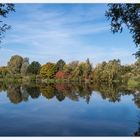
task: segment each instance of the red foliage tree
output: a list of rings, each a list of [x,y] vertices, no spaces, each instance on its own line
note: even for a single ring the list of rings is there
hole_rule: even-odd
[[[67,78],[67,74],[66,73],[62,71],[58,71],[55,76],[56,78],[61,79]]]

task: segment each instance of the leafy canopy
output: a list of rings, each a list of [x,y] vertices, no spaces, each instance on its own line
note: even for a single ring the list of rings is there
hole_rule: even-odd
[[[14,55],[14,57],[13,55],[8,63],[8,68],[10,73],[13,74],[19,74],[21,71],[22,64],[23,62],[23,58],[22,57],[18,55]]]
[[[61,59],[56,63],[56,67],[57,71],[62,71],[64,67],[65,63],[65,61]]]
[[[133,41],[135,42],[136,46],[139,46],[140,44],[140,4],[108,4],[109,8],[106,12],[106,15],[109,20],[111,20],[111,29],[113,33],[120,32],[122,32],[124,25],[127,27],[132,35]],[[140,57],[140,48],[139,51],[138,51],[135,53],[136,57]]]
[[[0,42],[1,44],[1,40],[4,36],[4,32],[5,33],[7,29],[8,31],[11,27],[11,26],[3,22],[2,18],[6,18],[9,13],[13,11],[15,11],[14,4],[4,4],[0,3]]]
[[[54,78],[56,71],[56,65],[53,63],[48,62],[48,63],[42,66],[40,72],[41,77],[45,79],[46,78],[51,78],[49,79]]]
[[[32,74],[38,74],[41,68],[41,64],[39,62],[35,61],[34,61],[28,66],[27,73]]]

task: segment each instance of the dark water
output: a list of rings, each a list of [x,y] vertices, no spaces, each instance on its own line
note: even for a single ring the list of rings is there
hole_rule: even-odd
[[[136,90],[132,91],[122,87],[86,85],[84,84],[79,85],[77,84],[60,84],[50,85],[20,84],[8,84],[0,83],[0,136],[132,136],[140,134],[140,108],[140,92]]]

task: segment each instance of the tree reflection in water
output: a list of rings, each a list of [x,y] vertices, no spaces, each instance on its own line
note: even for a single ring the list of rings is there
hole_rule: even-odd
[[[93,91],[97,91],[101,96],[102,98],[111,102],[119,102],[121,98],[121,96],[128,95],[133,95],[134,98],[133,99],[135,104],[140,108],[140,91],[134,90],[130,90],[125,87],[123,87],[119,85],[101,85],[93,84],[95,85],[87,84],[83,83],[83,84],[74,83],[68,84],[59,83],[55,84],[41,84],[41,85],[33,83],[28,84],[24,84],[6,83],[2,83],[1,81],[0,86],[0,91],[6,91],[7,95],[7,96],[11,102],[16,104],[21,102],[24,101],[28,101],[29,97],[30,97],[33,99],[35,99],[42,95],[43,96],[47,99],[52,99],[55,97],[58,101],[62,101],[67,98],[73,101],[80,101],[78,100],[83,99],[88,103],[90,102],[90,98],[93,92]]]
[[[92,94],[93,94],[93,91],[97,91],[101,96],[102,98],[111,102],[118,102],[121,100],[121,96],[128,95],[132,95],[134,103],[136,104],[139,109],[140,107],[140,91],[136,90],[130,90],[126,88],[128,87],[124,87],[120,85],[100,85],[94,84],[94,85],[82,83],[82,84],[75,83],[67,84],[58,83],[56,84],[40,84],[42,85],[31,83],[32,84],[27,84],[3,83],[1,81],[0,86],[0,91],[2,93],[1,91],[5,91],[7,94],[7,96],[11,102],[12,103],[17,104],[23,101],[25,101],[25,102],[29,100],[29,98],[36,99],[40,96],[42,96],[49,100],[50,99],[56,98],[57,100],[61,102],[67,98],[73,101],[78,101],[82,99],[84,99],[86,103],[90,103],[90,99]],[[135,136],[139,136],[140,134],[140,124],[138,129],[134,134]]]
[[[15,104],[19,103],[23,100],[25,99],[23,98],[22,95],[20,87],[22,86],[15,84],[9,84],[7,90],[7,96],[11,102]]]
[[[44,97],[46,97],[48,99],[52,99],[55,95],[55,89],[54,85],[41,85],[40,87],[40,91]]]
[[[31,86],[29,85],[25,86],[25,88],[29,96],[33,99],[35,99],[39,97],[40,95],[40,89],[37,85],[33,84]]]

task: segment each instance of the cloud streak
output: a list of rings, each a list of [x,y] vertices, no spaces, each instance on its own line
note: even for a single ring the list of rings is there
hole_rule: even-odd
[[[36,59],[42,63],[46,63],[46,61],[56,61],[61,58],[67,61],[70,61],[74,59],[83,60],[88,57],[96,63],[102,60],[102,59],[106,59],[113,58],[113,56],[117,54],[118,58],[130,55],[130,51],[123,50],[125,51],[121,56],[121,53],[115,53],[122,51],[119,47],[117,50],[112,50],[111,55],[106,49],[109,47],[101,46],[97,45],[96,40],[94,40],[94,36],[99,36],[103,34],[106,35],[109,31],[109,26],[104,17],[104,11],[106,7],[103,5],[97,5],[93,4],[92,6],[88,5],[69,5],[71,6],[65,5],[41,5],[35,4],[31,5],[27,4],[21,5],[16,5],[17,9],[16,13],[10,18],[6,20],[11,24],[13,28],[6,37],[2,46],[6,46],[7,50],[10,50],[23,56],[28,56],[31,60]],[[9,57],[5,57],[5,63],[10,56],[10,51],[9,52]],[[3,53],[6,53],[6,48],[5,51],[3,49]]]

